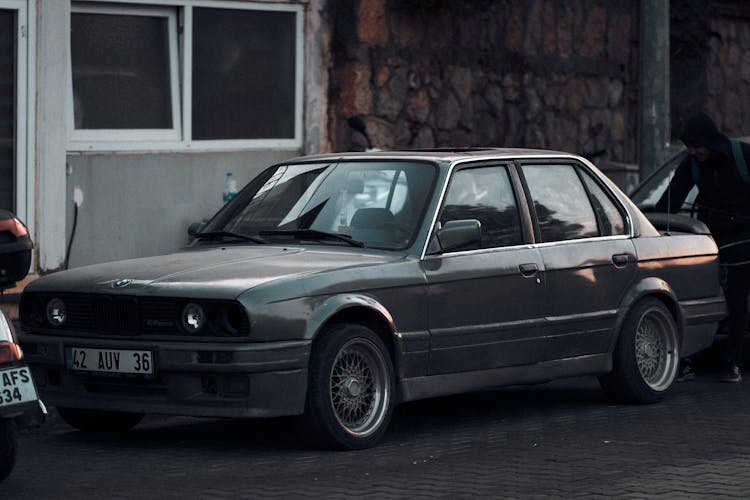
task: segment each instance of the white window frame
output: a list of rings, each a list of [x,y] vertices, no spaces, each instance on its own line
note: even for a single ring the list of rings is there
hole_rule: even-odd
[[[170,74],[180,66],[179,77],[172,76],[172,106],[178,108],[173,124],[176,132],[172,137],[162,137],[155,135],[153,130],[78,130],[74,129],[72,81],[72,59],[68,67],[68,121],[69,133],[68,152],[103,151],[175,152],[194,151],[233,151],[241,149],[262,149],[299,150],[303,144],[303,128],[304,42],[304,4],[215,0],[120,0],[96,0],[83,4],[73,3],[70,12],[93,12],[125,15],[134,12],[146,12],[150,15],[169,13],[170,18],[179,21],[179,37],[177,24],[170,23]],[[295,81],[294,138],[236,139],[218,140],[192,140],[192,129],[193,9],[202,7],[220,9],[278,11],[295,13]],[[70,55],[70,40],[68,40],[68,52]]]
[[[179,141],[181,124],[180,111],[181,103],[179,85],[177,22],[176,10],[170,9],[141,7],[115,8],[106,6],[74,5],[71,9],[71,18],[73,13],[98,14],[120,16],[132,16],[159,17],[167,19],[168,33],[169,83],[170,89],[172,129],[76,129],[74,121],[74,110],[72,72],[72,53],[70,45],[70,36],[68,40],[68,52],[71,56],[69,60],[67,80],[69,109],[68,118],[69,141],[73,144],[77,143],[94,144],[104,141],[109,141],[113,137],[118,137],[120,141],[150,142],[171,141]]]

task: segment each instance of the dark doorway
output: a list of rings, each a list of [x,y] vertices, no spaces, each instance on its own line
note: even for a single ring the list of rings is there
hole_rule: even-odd
[[[15,210],[15,190],[16,174],[15,170],[16,88],[16,15],[15,11],[0,10],[0,209]]]

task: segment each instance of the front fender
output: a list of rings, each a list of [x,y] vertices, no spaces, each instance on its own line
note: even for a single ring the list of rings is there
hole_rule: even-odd
[[[305,334],[305,339],[313,339],[326,324],[329,320],[338,314],[344,312],[348,309],[361,307],[372,311],[379,316],[382,321],[387,325],[392,335],[398,336],[396,326],[392,316],[386,307],[373,297],[358,293],[345,293],[329,297],[315,308],[309,320]]]
[[[682,344],[684,333],[684,318],[676,294],[670,285],[663,279],[656,277],[648,277],[636,282],[629,288],[621,301],[614,327],[614,334],[610,342],[609,351],[614,351],[616,343],[627,315],[636,303],[643,298],[649,296],[655,296],[664,302],[667,307],[673,315],[678,331],[678,337],[680,344]]]

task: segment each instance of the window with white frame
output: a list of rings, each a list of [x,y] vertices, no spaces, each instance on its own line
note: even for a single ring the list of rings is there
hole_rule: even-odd
[[[293,138],[295,132],[294,121],[295,87],[295,33],[294,12],[247,11],[235,12],[228,9],[198,8],[193,12],[193,61],[192,130],[194,139],[238,139]]]
[[[70,63],[70,150],[161,149],[243,147],[299,147],[301,143],[302,33],[302,10],[299,5],[242,3],[221,1],[170,0],[169,6],[108,4],[73,4],[71,14]]]

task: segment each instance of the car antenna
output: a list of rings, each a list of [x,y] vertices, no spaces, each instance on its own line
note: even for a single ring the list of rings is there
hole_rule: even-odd
[[[670,231],[671,209],[671,183],[672,179],[671,178],[667,186],[667,207],[666,226],[666,230],[668,234]],[[673,176],[674,178],[674,173]]]

